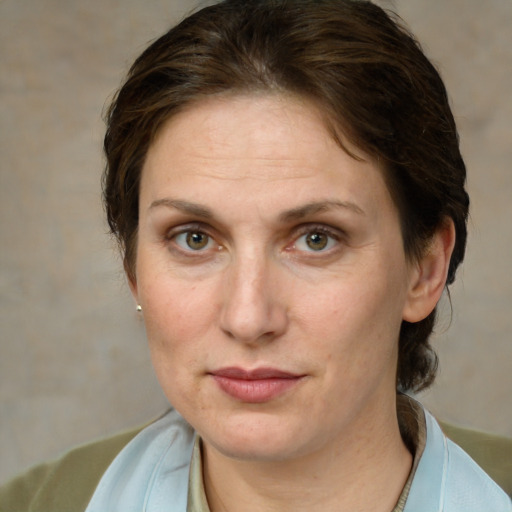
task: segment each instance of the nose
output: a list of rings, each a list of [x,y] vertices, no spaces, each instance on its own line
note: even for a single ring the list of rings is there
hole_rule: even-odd
[[[238,341],[249,344],[260,344],[277,338],[286,331],[288,323],[288,315],[286,306],[283,302],[282,295],[279,289],[279,269],[273,268],[273,264],[263,256],[250,255],[245,258],[240,258],[227,269],[225,279],[223,283],[223,303],[220,321],[222,330],[230,337]]]

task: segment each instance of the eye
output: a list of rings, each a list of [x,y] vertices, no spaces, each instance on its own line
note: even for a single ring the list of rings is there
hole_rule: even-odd
[[[332,235],[326,231],[317,229],[308,232],[298,238],[294,245],[295,248],[302,251],[313,252],[320,252],[328,250],[335,246],[338,240]]]
[[[210,236],[203,232],[199,231],[186,231],[176,235],[174,238],[175,243],[182,249],[189,251],[203,251],[212,247],[214,242]]]

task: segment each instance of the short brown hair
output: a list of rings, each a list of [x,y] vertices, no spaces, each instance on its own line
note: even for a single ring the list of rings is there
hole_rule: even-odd
[[[405,251],[409,258],[419,258],[437,228],[448,218],[454,220],[456,239],[446,284],[452,283],[458,266],[464,257],[469,200],[465,188],[465,166],[460,153],[456,128],[442,80],[413,37],[396,17],[368,1],[347,0],[226,0],[196,12],[150,45],[134,63],[108,111],[104,146],[107,162],[104,178],[104,197],[109,225],[120,243],[128,276],[134,280],[137,236],[139,183],[146,153],[162,124],[190,103],[214,94],[270,91],[291,93],[314,101],[325,114],[333,129],[379,162],[384,171],[390,191],[399,210]],[[418,323],[403,322],[400,334],[397,385],[401,390],[420,390],[431,384],[436,372],[437,358],[428,341],[435,322],[435,311]]]

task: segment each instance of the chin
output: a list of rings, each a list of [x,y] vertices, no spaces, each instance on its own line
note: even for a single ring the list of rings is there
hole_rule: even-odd
[[[203,440],[225,456],[234,459],[252,461],[282,461],[299,456],[307,450],[308,441],[300,436],[300,429],[291,428],[283,419],[267,417],[245,422],[239,421],[231,422],[215,431],[208,429],[203,433],[199,432]]]
[[[272,462],[288,460],[297,456],[296,451],[296,447],[289,446],[289,443],[267,443],[245,438],[247,439],[231,439],[233,440],[217,443],[211,442],[210,444],[220,453],[224,456],[233,459],[247,461]]]

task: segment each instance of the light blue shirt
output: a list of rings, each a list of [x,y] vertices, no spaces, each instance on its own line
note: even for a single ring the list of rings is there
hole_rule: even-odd
[[[187,512],[187,502],[190,467],[195,438],[194,431],[174,409],[142,431],[118,454],[101,479],[85,512]],[[446,438],[438,424],[431,414],[425,411],[427,439],[424,451],[417,467],[406,503],[404,512],[512,512],[512,505],[510,499],[463,450]]]
[[[446,437],[437,422],[431,414],[425,411],[425,416],[427,436],[425,448],[416,470],[405,507],[403,512],[510,512],[512,508],[511,501],[503,490],[458,446]]]

